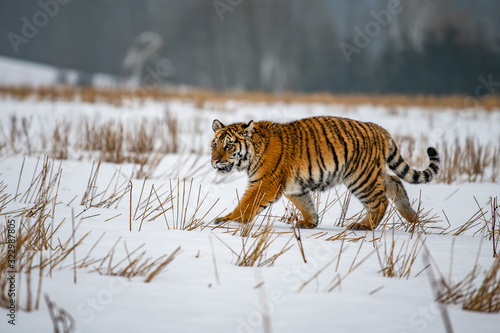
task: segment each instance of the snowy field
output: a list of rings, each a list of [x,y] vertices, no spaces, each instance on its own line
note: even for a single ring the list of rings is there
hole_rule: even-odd
[[[245,229],[233,223],[217,227],[212,224],[213,219],[233,209],[246,186],[246,175],[234,172],[223,178],[211,169],[209,147],[212,136],[211,123],[215,117],[225,123],[253,120],[287,121],[315,115],[334,115],[375,122],[386,128],[394,137],[415,139],[413,145],[401,145],[404,156],[421,154],[430,145],[441,147],[443,143],[464,142],[468,137],[485,146],[500,147],[500,111],[439,110],[361,106],[237,103],[197,105],[188,101],[167,101],[163,102],[128,100],[121,105],[13,98],[1,95],[0,211],[2,228],[10,226],[19,241],[23,233],[41,231],[39,224],[43,220],[45,238],[31,259],[32,272],[15,273],[15,325],[9,324],[11,310],[0,308],[0,332],[50,332],[54,330],[45,295],[65,314],[63,321],[80,332],[445,332],[442,311],[447,313],[454,332],[499,332],[500,314],[464,310],[461,303],[438,306],[431,284],[431,275],[451,286],[463,280],[476,266],[476,279],[466,286],[476,289],[494,262],[493,254],[491,198],[500,195],[500,182],[490,180],[500,166],[492,166],[473,182],[464,177],[447,184],[405,185],[409,195],[427,223],[413,231],[402,223],[397,214],[388,214],[383,226],[372,232],[347,232],[344,226],[360,212],[361,206],[354,197],[349,204],[342,185],[317,198],[322,221],[316,230],[300,230],[300,239],[285,220],[294,220],[288,202],[283,198],[258,217],[253,227]],[[124,133],[136,133],[141,124],[147,129],[155,126],[154,152],[163,152],[162,147],[174,134],[178,141],[175,151],[146,157],[147,181],[142,178],[140,165],[128,157],[121,163],[97,162],[100,152],[84,146],[90,123],[96,128],[103,124],[122,124]],[[245,254],[250,254],[259,241],[268,246],[252,266],[238,266]],[[55,155],[53,143],[67,142],[66,158],[62,160],[43,157]],[[392,257],[396,277],[384,277]],[[176,133],[166,133],[168,119],[175,119]],[[27,261],[26,256],[15,261],[16,268]],[[62,253],[69,254],[59,260],[51,260]],[[11,299],[3,289],[3,301]],[[7,233],[2,233],[2,241],[7,244]],[[30,312],[22,310],[29,306],[34,309]]]

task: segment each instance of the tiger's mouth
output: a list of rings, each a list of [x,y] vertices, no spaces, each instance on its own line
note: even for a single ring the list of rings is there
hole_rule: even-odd
[[[228,163],[230,162],[223,164],[218,164],[214,166],[216,168],[217,172],[224,173],[228,173],[232,170],[234,163]]]

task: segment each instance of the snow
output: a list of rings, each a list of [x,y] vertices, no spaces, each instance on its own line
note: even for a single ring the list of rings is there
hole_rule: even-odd
[[[268,250],[267,257],[279,252],[290,241],[291,249],[279,257],[272,267],[239,267],[235,265],[237,257],[230,249],[240,254],[243,238],[230,232],[236,228],[235,222],[227,229],[208,225],[215,217],[234,208],[246,185],[246,175],[237,173],[225,177],[217,176],[209,163],[209,143],[212,137],[211,122],[216,117],[224,123],[253,120],[286,121],[320,114],[337,115],[378,123],[394,135],[416,137],[418,150],[443,139],[462,139],[471,134],[483,142],[498,142],[500,112],[430,110],[415,108],[393,110],[365,105],[347,108],[333,105],[242,104],[234,102],[202,109],[191,103],[178,101],[138,103],[132,100],[119,107],[101,103],[90,104],[74,101],[15,100],[3,95],[0,102],[2,132],[8,134],[9,116],[28,117],[32,121],[30,137],[35,148],[31,156],[24,152],[3,154],[0,159],[0,181],[7,186],[3,192],[12,195],[27,192],[43,149],[38,138],[52,135],[51,129],[57,121],[118,120],[131,127],[144,120],[157,121],[166,118],[166,110],[177,117],[181,125],[181,152],[164,157],[150,179],[144,182],[145,196],[154,184],[160,196],[181,178],[192,175],[191,162],[198,155],[189,150],[194,145],[201,156],[199,170],[194,174],[191,200],[187,206],[188,218],[195,211],[199,185],[201,197],[207,196],[197,216],[201,217],[216,203],[204,219],[206,227],[191,231],[169,229],[162,215],[153,221],[145,220],[139,232],[140,220],[133,220],[133,230],[129,231],[129,196],[109,208],[87,207],[80,204],[92,169],[92,160],[85,155],[79,160],[77,151],[69,160],[54,161],[54,173],[61,165],[62,173],[53,222],[57,225],[64,220],[54,237],[64,243],[72,234],[71,209],[79,226],[74,235],[77,240],[91,232],[76,250],[76,261],[85,258],[97,240],[102,238],[91,254],[90,258],[103,258],[117,241],[112,263],[117,263],[138,246],[152,259],[171,254],[180,245],[181,251],[169,265],[149,283],[144,282],[145,277],[127,278],[96,273],[95,265],[76,270],[77,282],[73,283],[72,255],[55,268],[50,276],[44,271],[42,292],[74,318],[77,332],[265,332],[266,315],[274,332],[444,332],[444,326],[426,273],[422,249],[407,280],[383,277],[378,257],[373,244],[377,243],[382,257],[385,243],[390,248],[393,236],[398,250],[404,242],[415,242],[417,236],[400,230],[392,231],[379,228],[372,233],[359,232],[349,235],[345,242],[325,240],[344,231],[336,222],[341,213],[340,202],[328,210],[316,230],[301,230],[306,264],[289,226],[279,221],[288,203],[283,199],[273,204],[270,216],[278,216],[273,225],[277,237]],[[482,209],[489,213],[489,199],[500,194],[500,183],[485,183],[405,185],[411,199],[422,198],[422,208],[437,215],[439,227],[447,228],[444,211],[453,229],[462,225],[479,210],[476,200]],[[477,259],[483,273],[493,262],[491,241],[481,238],[479,225],[457,237],[437,232],[421,236],[444,277],[456,283],[470,273]],[[48,332],[54,329],[43,295],[38,310],[28,313],[18,309],[15,326],[8,325],[7,309],[0,309],[0,332]],[[455,332],[498,332],[500,315],[465,311],[458,305],[446,306]],[[117,185],[127,181],[138,167],[131,164],[102,163],[96,182],[98,192],[104,191],[118,169]],[[138,205],[143,180],[133,178],[132,208]],[[0,214],[29,206],[33,203],[16,200],[7,205]],[[362,207],[354,198],[346,216],[354,216]],[[331,199],[344,192],[342,186],[330,191]],[[18,303],[25,305],[25,278]],[[326,266],[324,270],[299,292],[303,284]],[[169,210],[165,215],[171,227],[174,220]],[[365,241],[352,242],[347,240],[366,235]],[[344,278],[339,286],[327,291],[340,277]],[[35,273],[32,282],[35,291],[39,275]],[[323,204],[328,194],[324,192],[321,197]],[[39,79],[45,80],[42,67]],[[0,227],[7,222],[2,216]],[[72,134],[75,141],[81,133]],[[329,264],[342,250],[342,255]]]

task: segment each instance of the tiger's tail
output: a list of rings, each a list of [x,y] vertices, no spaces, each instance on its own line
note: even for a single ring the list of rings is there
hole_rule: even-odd
[[[426,150],[430,161],[428,167],[422,171],[415,170],[406,162],[405,162],[398,149],[396,144],[391,140],[388,154],[387,163],[390,169],[400,178],[408,183],[415,184],[428,183],[437,175],[440,165],[440,158],[438,153],[435,148],[430,147]]]

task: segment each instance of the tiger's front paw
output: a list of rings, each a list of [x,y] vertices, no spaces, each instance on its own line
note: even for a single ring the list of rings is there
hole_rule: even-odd
[[[348,229],[356,231],[357,230],[372,230],[374,229],[370,226],[365,224],[359,223],[352,223],[348,228]]]
[[[225,217],[219,217],[215,219],[213,223],[216,225],[218,225],[226,222],[230,220],[229,219]]]
[[[295,227],[305,229],[313,229],[317,227],[317,225],[313,223],[309,223],[304,221],[305,220],[300,220],[295,223]]]

